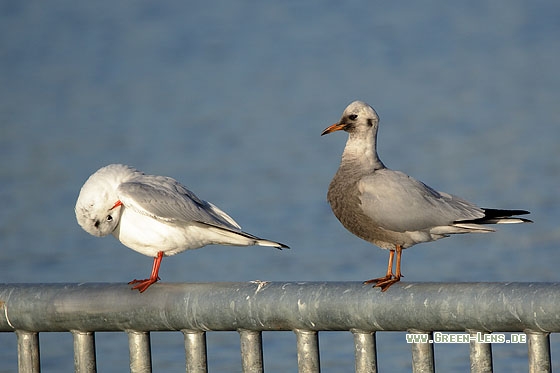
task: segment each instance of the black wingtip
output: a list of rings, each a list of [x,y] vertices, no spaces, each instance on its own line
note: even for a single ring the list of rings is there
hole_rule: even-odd
[[[454,223],[458,223],[489,224],[512,223],[533,223],[533,221],[528,219],[517,217],[517,215],[523,215],[530,214],[530,212],[525,210],[516,210],[494,209],[482,208],[485,214],[483,217],[476,219],[455,221]]]
[[[523,215],[530,214],[530,212],[525,210],[513,210],[499,209],[495,209],[483,208],[483,209],[485,213],[485,218],[505,218],[512,217],[518,215]],[[527,219],[523,219],[521,220],[525,220]]]

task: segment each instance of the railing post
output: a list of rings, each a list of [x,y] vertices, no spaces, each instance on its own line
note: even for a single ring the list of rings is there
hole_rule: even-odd
[[[298,368],[299,373],[319,373],[320,371],[319,346],[318,335],[317,331],[299,330],[294,330],[297,338],[297,346]]]
[[[260,373],[264,372],[263,360],[262,337],[262,333],[258,331],[242,330],[239,331],[240,337],[242,368],[243,373]]]
[[[76,373],[96,373],[96,362],[95,339],[94,332],[88,332],[72,331],[73,337],[74,359],[74,368]]]
[[[354,338],[355,350],[355,369],[356,373],[377,373],[376,341],[375,332],[370,332],[355,330],[351,330]]]
[[[478,333],[484,334],[488,334],[487,332],[473,331],[468,331],[470,339],[470,361],[471,373],[484,373],[493,372],[492,350],[491,343],[483,343],[476,340]]]
[[[550,342],[549,333],[526,331],[528,346],[529,373],[552,372],[550,350]]]
[[[38,333],[34,332],[29,332],[18,330],[16,330],[16,333],[18,345],[18,369],[19,373],[40,373],[40,362],[39,339]]]
[[[206,336],[205,332],[189,330],[183,330],[185,342],[186,362],[186,373],[207,373],[208,370],[207,365],[207,359]]]
[[[424,373],[431,372],[435,372],[434,352],[433,347],[433,343],[411,343],[412,351],[412,364],[413,372]],[[414,334],[428,334],[429,339],[433,340],[433,333],[424,331],[410,330],[409,333]]]
[[[131,373],[151,373],[152,371],[151,351],[150,332],[145,332],[129,331],[128,333],[130,368]]]

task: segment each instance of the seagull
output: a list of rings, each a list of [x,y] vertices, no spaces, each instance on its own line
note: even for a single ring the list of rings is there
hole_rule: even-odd
[[[158,274],[163,257],[212,244],[239,246],[261,245],[281,249],[289,247],[281,243],[263,239],[243,231],[236,221],[212,203],[202,200],[173,178],[161,176],[148,175],[131,167],[121,164],[111,164],[100,169],[90,176],[81,189],[75,208],[77,222],[86,232],[99,237],[111,234],[126,246],[140,253],[154,258],[152,270],[150,277],[142,280],[133,280],[128,284],[135,284],[132,288],[143,292],[151,285],[160,279]]]
[[[401,268],[402,250],[420,243],[434,241],[454,234],[495,232],[486,224],[523,223],[531,223],[531,220],[516,217],[530,212],[523,210],[508,210],[481,208],[457,196],[436,190],[402,172],[388,169],[379,158],[376,147],[379,118],[375,110],[365,102],[355,101],[346,107],[339,122],[327,127],[321,135],[343,130],[349,134],[339,167],[329,186],[327,199],[334,214],[346,229],[355,235],[383,249],[389,250],[389,258],[386,276],[365,281],[364,284],[373,284],[385,291],[402,277]],[[396,252],[395,273],[391,270]]]

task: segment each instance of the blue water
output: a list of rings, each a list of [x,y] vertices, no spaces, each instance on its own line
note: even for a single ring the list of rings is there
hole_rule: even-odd
[[[457,194],[488,207],[529,209],[536,224],[501,228],[497,234],[456,237],[412,248],[403,255],[403,270],[407,281],[558,281],[560,150],[560,73],[560,4],[553,1],[454,2],[229,2],[59,2],[46,4],[9,1],[0,2],[0,282],[125,282],[148,274],[152,260],[122,246],[112,237],[101,239],[87,235],[75,222],[73,208],[81,185],[92,172],[109,163],[127,163],[149,173],[172,176],[231,215],[250,233],[289,244],[293,250],[282,252],[268,248],[207,247],[163,260],[161,275],[164,281],[358,281],[383,274],[388,254],[346,232],[332,214],[324,195],[337,168],[346,137],[342,132],[320,138],[321,130],[338,120],[346,105],[357,98],[371,103],[380,115],[379,154],[387,166],[407,172],[438,189]],[[350,371],[354,368],[351,333],[324,333],[320,336],[322,367],[325,372]],[[296,371],[295,335],[287,333],[264,333],[266,369],[271,372]],[[72,336],[63,333],[41,334],[42,372],[72,371]],[[208,333],[210,371],[240,371],[239,342],[237,333]],[[183,371],[185,366],[181,333],[153,333],[154,371]],[[101,333],[97,337],[98,367],[103,373],[128,370],[128,348],[125,334]],[[401,333],[379,333],[378,342],[380,371],[409,372],[410,349]],[[463,371],[469,368],[467,345],[437,345],[437,367],[443,371]],[[526,371],[526,345],[494,347],[495,371]],[[15,335],[0,334],[0,372],[13,372],[17,367]],[[559,338],[552,336],[554,368],[560,368]]]

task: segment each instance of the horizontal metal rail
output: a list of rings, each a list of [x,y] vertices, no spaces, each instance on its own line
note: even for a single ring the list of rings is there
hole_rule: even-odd
[[[130,365],[132,371],[151,371],[149,331],[183,331],[188,371],[206,371],[206,331],[238,331],[240,335],[243,370],[249,372],[263,372],[262,331],[294,331],[297,337],[298,365],[301,372],[316,372],[320,371],[318,336],[319,331],[351,331],[354,335],[356,370],[360,372],[375,372],[377,364],[375,333],[379,331],[407,331],[411,333],[430,333],[434,331],[479,333],[504,332],[525,332],[528,338],[530,371],[550,371],[550,354],[549,333],[560,332],[560,283],[401,283],[384,292],[355,282],[288,282],[284,283],[255,281],[246,283],[201,283],[191,284],[157,283],[142,294],[123,284],[0,284],[0,332],[16,332],[18,339],[18,365],[38,372],[38,332],[72,332],[74,336],[74,358],[76,371],[95,372],[95,331],[125,331],[129,334]],[[492,371],[492,360],[490,344],[471,342],[471,371]],[[434,371],[433,344],[417,343],[412,345],[412,359],[414,370]]]
[[[321,331],[325,330],[402,331],[413,329],[419,330],[460,331],[470,330],[487,331],[515,331],[560,332],[560,283],[405,283],[384,293],[360,283],[314,282],[298,283],[207,283],[185,284],[162,283],[153,285],[146,293],[133,292],[127,284],[46,284],[38,285],[0,284],[0,331],[22,330],[35,332],[50,331],[168,331],[172,330],[233,331],[242,329],[255,331],[296,330]]]

